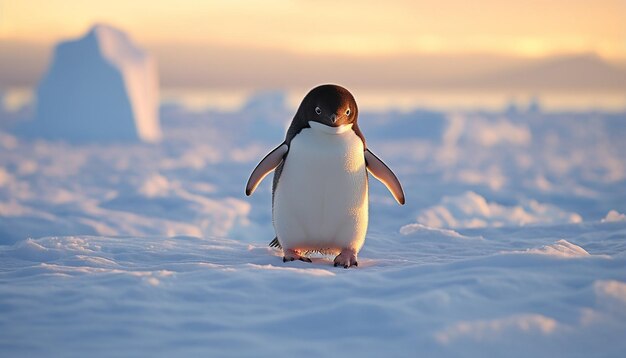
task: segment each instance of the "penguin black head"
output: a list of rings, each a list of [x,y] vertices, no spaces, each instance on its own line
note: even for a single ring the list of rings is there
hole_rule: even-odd
[[[298,109],[286,134],[285,142],[288,146],[292,140],[303,128],[310,128],[309,122],[314,121],[328,126],[335,127],[348,124],[352,124],[352,129],[356,135],[360,137],[365,148],[365,139],[357,123],[358,115],[358,108],[355,100],[352,94],[346,89],[338,85],[326,84],[314,88],[304,97]]]
[[[304,122],[315,121],[331,127],[336,127],[347,124],[356,123],[358,116],[358,109],[353,95],[346,89],[340,86],[327,84],[316,87],[309,92],[304,98],[296,114],[296,118]]]

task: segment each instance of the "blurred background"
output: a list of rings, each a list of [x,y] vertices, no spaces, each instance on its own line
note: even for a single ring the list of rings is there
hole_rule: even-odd
[[[620,0],[600,0],[591,4],[586,1],[508,1],[484,0],[470,3],[459,0],[447,0],[435,2],[389,1],[382,6],[377,1],[253,1],[207,1],[181,0],[174,5],[166,1],[126,1],[88,2],[76,0],[39,1],[35,0],[3,0],[0,4],[0,86],[5,93],[4,106],[15,107],[27,100],[49,65],[55,42],[81,37],[95,23],[106,23],[127,32],[138,44],[157,58],[162,100],[182,101],[197,107],[217,106],[228,108],[239,107],[251,92],[267,88],[287,91],[289,104],[296,107],[304,91],[320,83],[339,83],[353,90],[362,106],[370,108],[426,106],[440,108],[497,107],[510,100],[525,102],[538,96],[548,108],[623,108],[625,104],[626,74],[626,4]]]
[[[0,200],[0,235],[3,243],[50,235],[156,235],[225,236],[256,242],[272,239],[270,183],[268,179],[250,199],[243,195],[244,182],[258,161],[282,140],[296,107],[309,89],[321,83],[338,83],[350,89],[361,109],[359,120],[372,150],[392,167],[406,188],[407,206],[397,207],[383,186],[373,180],[371,232],[396,233],[411,223],[454,229],[502,226],[551,225],[623,218],[626,210],[626,114],[626,2],[617,0],[483,1],[444,0],[435,2],[393,1],[294,1],[151,1],[0,1]]]

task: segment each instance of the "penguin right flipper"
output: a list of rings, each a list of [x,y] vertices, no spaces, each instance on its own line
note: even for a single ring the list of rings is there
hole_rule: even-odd
[[[395,175],[388,166],[368,149],[365,149],[365,159],[367,168],[372,175],[386,186],[399,204],[404,205],[405,203],[405,196],[401,184]]]
[[[287,154],[289,147],[284,143],[279,146],[266,155],[256,167],[251,174],[246,186],[246,195],[248,196],[252,194],[255,190],[259,184],[264,178],[266,176],[280,164],[286,154]]]

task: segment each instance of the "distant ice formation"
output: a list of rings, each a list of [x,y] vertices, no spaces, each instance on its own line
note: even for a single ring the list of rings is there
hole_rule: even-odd
[[[77,142],[118,140],[127,141],[138,140],[153,142],[160,140],[161,136],[158,114],[158,79],[156,61],[141,49],[135,46],[126,33],[107,25],[95,25],[85,36],[79,39],[63,42],[57,45],[51,67],[41,82],[37,91],[37,104],[33,132],[43,137],[64,139]]]

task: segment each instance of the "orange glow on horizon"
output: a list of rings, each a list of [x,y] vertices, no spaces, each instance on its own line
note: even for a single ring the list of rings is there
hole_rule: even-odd
[[[626,2],[618,0],[602,0],[592,3],[580,0],[530,1],[509,1],[485,0],[470,3],[460,0],[446,0],[428,3],[403,0],[386,2],[384,7],[372,0],[346,1],[339,4],[330,1],[242,0],[225,2],[215,1],[180,0],[175,3],[148,0],[95,2],[76,0],[9,0],[0,3],[0,39],[49,43],[82,35],[93,23],[102,22],[118,26],[142,43],[151,44],[173,43],[214,44],[236,47],[278,48],[303,53],[325,53],[359,55],[387,55],[411,53],[488,53],[537,57],[567,53],[593,52],[610,59],[626,59]]]

